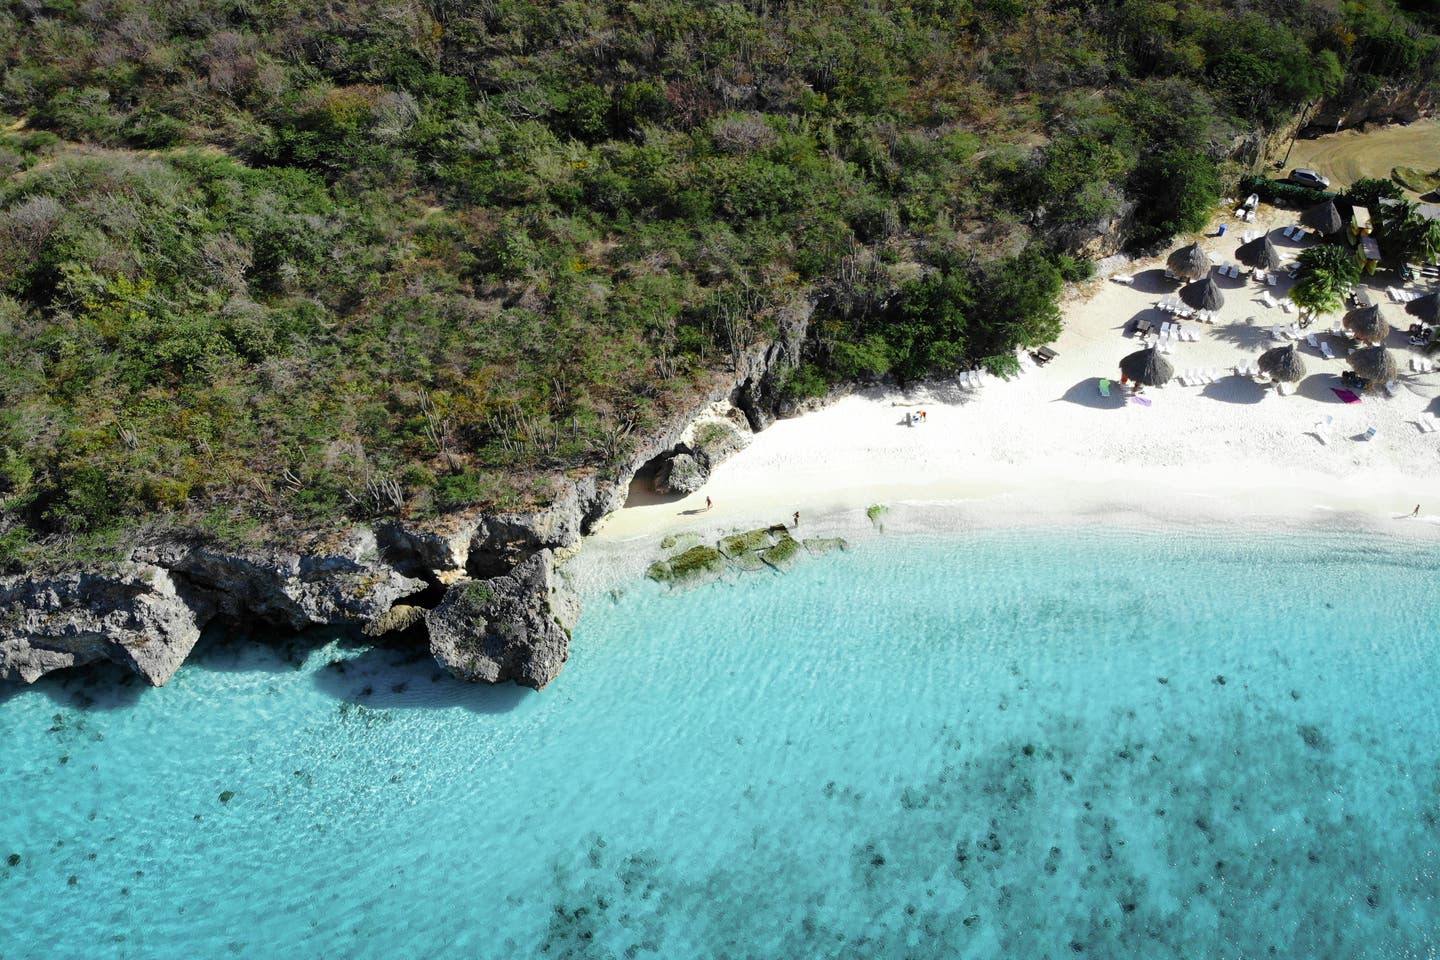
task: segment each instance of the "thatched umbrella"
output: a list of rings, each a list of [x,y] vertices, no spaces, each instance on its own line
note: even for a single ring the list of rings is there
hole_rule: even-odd
[[[1204,279],[1192,282],[1181,289],[1180,296],[1188,304],[1195,309],[1208,310],[1219,310],[1223,305],[1224,299],[1220,289],[1211,276]]]
[[[1440,321],[1440,292],[1433,292],[1406,303],[1406,312],[1417,318],[1423,323],[1434,324]]]
[[[1389,335],[1390,327],[1380,314],[1378,304],[1353,310],[1346,314],[1343,321],[1344,326],[1355,334],[1357,338],[1373,344],[1381,342]]]
[[[1273,242],[1267,234],[1253,240],[1238,247],[1236,253],[1239,261],[1249,267],[1271,271],[1280,269],[1283,262],[1280,254]]]
[[[1306,210],[1300,218],[1301,224],[1328,236],[1338,232],[1344,227],[1344,221],[1334,203],[1328,200]]]
[[[1212,263],[1208,256],[1201,249],[1198,242],[1172,252],[1167,261],[1167,265],[1172,272],[1182,277],[1193,279],[1199,279],[1208,275],[1212,267]]]
[[[1394,360],[1388,350],[1380,346],[1374,346],[1357,350],[1348,357],[1348,362],[1356,374],[1374,383],[1388,383],[1397,377],[1398,369]]]
[[[1120,370],[1125,377],[1143,386],[1161,386],[1170,380],[1174,372],[1173,365],[1156,348],[1152,347],[1128,355],[1119,362]]]
[[[1262,353],[1258,359],[1258,366],[1262,373],[1268,375],[1272,380],[1286,382],[1297,382],[1305,376],[1306,369],[1294,342],[1287,345],[1276,347]]]

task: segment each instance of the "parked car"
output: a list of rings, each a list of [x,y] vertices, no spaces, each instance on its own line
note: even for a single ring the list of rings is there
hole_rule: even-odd
[[[1314,170],[1306,168],[1294,168],[1288,178],[1290,182],[1305,187],[1324,190],[1330,186],[1330,180]]]

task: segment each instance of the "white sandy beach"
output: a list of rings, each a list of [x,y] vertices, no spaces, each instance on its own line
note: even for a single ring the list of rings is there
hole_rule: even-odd
[[[973,392],[952,383],[928,384],[908,390],[872,390],[842,398],[821,411],[780,422],[755,437],[749,447],[718,467],[702,492],[685,498],[640,497],[603,524],[595,539],[612,542],[688,530],[707,535],[756,524],[787,521],[797,509],[808,529],[853,528],[870,504],[900,505],[916,526],[915,503],[963,523],[1051,523],[1064,517],[1129,515],[1152,520],[1237,520],[1282,516],[1296,522],[1377,522],[1414,535],[1440,537],[1440,433],[1423,433],[1418,424],[1422,412],[1440,410],[1440,374],[1417,375],[1408,371],[1413,349],[1403,332],[1412,321],[1400,304],[1389,303],[1380,280],[1372,292],[1395,331],[1388,342],[1403,372],[1397,397],[1367,392],[1359,404],[1344,404],[1330,389],[1340,386],[1347,341],[1327,333],[1341,315],[1320,317],[1310,329],[1330,340],[1339,359],[1329,360],[1300,340],[1307,375],[1290,397],[1231,371],[1275,344],[1269,328],[1297,318],[1253,299],[1265,289],[1283,297],[1289,280],[1267,289],[1247,277],[1219,280],[1226,298],[1219,323],[1197,325],[1200,341],[1178,344],[1170,358],[1178,373],[1193,367],[1223,368],[1227,375],[1206,386],[1169,385],[1144,391],[1152,406],[1129,404],[1117,388],[1108,399],[1097,390],[1100,378],[1119,381],[1118,360],[1139,347],[1131,321],[1138,316],[1161,317],[1152,305],[1179,285],[1163,279],[1163,260],[1129,263],[1121,272],[1137,276],[1133,287],[1097,279],[1072,292],[1056,360],[1008,381],[995,379]],[[1227,235],[1200,239],[1216,262],[1232,262],[1245,230],[1269,229],[1285,255],[1293,257],[1301,248],[1278,234],[1296,213],[1264,206],[1257,224],[1242,224],[1223,214]],[[905,413],[923,408],[929,416],[925,425],[905,426]],[[1334,417],[1327,443],[1314,430],[1325,417]],[[1358,439],[1370,425],[1378,431],[1373,440]],[[1408,518],[1418,502],[1420,521]]]

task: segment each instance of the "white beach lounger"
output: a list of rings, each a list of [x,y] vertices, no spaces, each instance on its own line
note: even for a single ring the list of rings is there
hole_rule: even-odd
[[[1383,385],[1383,389],[1387,396],[1393,398],[1398,394],[1399,390],[1398,380],[1393,380]]]
[[[1264,305],[1268,307],[1274,307],[1277,305],[1277,301],[1272,297],[1268,290],[1262,292],[1256,299]]]
[[[1133,283],[1134,277],[1131,275],[1116,274],[1110,278],[1112,281],[1124,285],[1130,285]]]
[[[1319,342],[1314,333],[1308,333],[1305,338],[1308,345],[1315,349],[1319,350]]]
[[[1333,426],[1334,420],[1333,415],[1327,415],[1322,420],[1318,421],[1314,424],[1313,431],[1322,443],[1329,444],[1329,439],[1330,431]]]
[[[1319,349],[1323,357],[1331,360],[1336,359],[1336,355],[1328,342],[1329,341],[1320,341]]]
[[[1373,439],[1378,433],[1377,428],[1372,425],[1367,428],[1360,436],[1361,439],[1368,441]]]
[[[1277,277],[1272,273],[1266,273],[1265,282],[1268,286],[1275,286],[1277,283]]]
[[[1421,432],[1428,433],[1436,432],[1437,427],[1435,418],[1433,414],[1423,413],[1416,422]]]

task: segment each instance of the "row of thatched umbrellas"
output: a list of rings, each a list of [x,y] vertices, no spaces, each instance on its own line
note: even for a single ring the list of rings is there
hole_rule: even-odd
[[[1120,361],[1120,370],[1127,379],[1143,386],[1162,386],[1175,376],[1173,364],[1157,348],[1151,347],[1128,355]],[[1294,342],[1265,351],[1257,360],[1261,373],[1276,381],[1297,382],[1306,375],[1306,368],[1297,348]],[[1389,351],[1379,345],[1357,350],[1348,357],[1348,362],[1356,374],[1372,382],[1387,383],[1396,378],[1399,369]]]
[[[1209,275],[1213,263],[1197,242],[1175,250],[1167,260],[1167,266],[1172,273],[1183,278],[1198,280]],[[1236,251],[1237,258],[1248,267],[1272,271],[1280,269],[1284,262],[1280,252],[1267,233],[1243,244]],[[1344,222],[1332,200],[1306,210],[1300,219],[1302,224],[1327,235],[1343,230]]]

